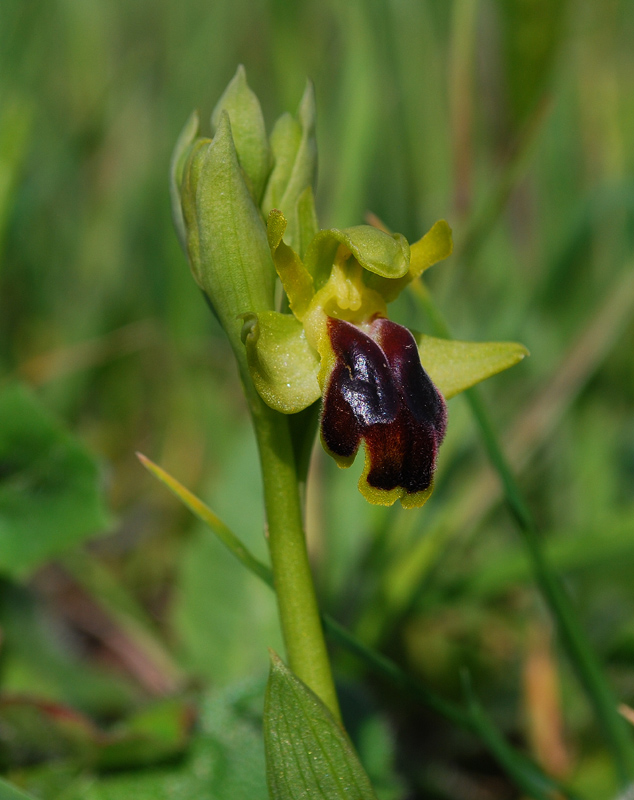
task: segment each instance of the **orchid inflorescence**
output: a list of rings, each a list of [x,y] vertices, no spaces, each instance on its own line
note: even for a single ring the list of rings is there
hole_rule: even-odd
[[[427,269],[452,253],[451,227],[442,219],[411,247],[404,237],[369,225],[323,230],[318,228],[313,191],[316,168],[314,93],[309,83],[296,116],[282,115],[267,138],[261,109],[241,66],[212,113],[213,139],[198,137],[198,115],[191,116],[179,140],[172,160],[172,193],[174,218],[194,276],[224,327],[237,359],[248,396],[252,386],[267,406],[283,414],[297,414],[321,399],[320,436],[326,450],[342,468],[352,465],[362,441],[365,447],[365,466],[359,482],[360,491],[372,503],[390,505],[399,499],[405,508],[421,506],[431,494],[437,452],[446,430],[446,399],[517,362],[527,353],[523,346],[512,342],[470,343],[417,335],[388,318],[387,305]],[[284,290],[281,303],[276,301],[276,277]]]

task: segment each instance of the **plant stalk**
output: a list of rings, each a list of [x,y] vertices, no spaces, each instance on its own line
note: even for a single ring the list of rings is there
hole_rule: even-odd
[[[281,625],[290,668],[302,681],[318,695],[339,722],[341,717],[322,627],[306,545],[297,471],[288,422],[285,416],[271,409],[254,393],[248,392],[260,456],[268,530],[268,541]]]

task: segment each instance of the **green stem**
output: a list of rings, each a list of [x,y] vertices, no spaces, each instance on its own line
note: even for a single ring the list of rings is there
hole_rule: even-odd
[[[634,774],[634,744],[625,722],[618,712],[616,699],[606,679],[601,666],[579,622],[569,597],[565,591],[559,578],[550,566],[544,554],[532,514],[525,502],[515,478],[503,452],[485,406],[478,392],[474,389],[468,389],[465,395],[479,427],[490,459],[502,482],[506,501],[516,521],[532,564],[534,576],[557,624],[562,642],[585,690],[593,705],[611,750],[622,782],[625,786]],[[425,286],[419,280],[413,288],[429,316],[436,335],[446,338],[451,338],[448,326],[433,302]]]
[[[251,409],[260,455],[268,529],[268,540],[281,625],[290,668],[308,686],[317,694],[339,721],[340,713],[322,628],[307,551],[303,526],[298,477],[288,421],[285,416],[269,408],[259,398],[251,395]]]

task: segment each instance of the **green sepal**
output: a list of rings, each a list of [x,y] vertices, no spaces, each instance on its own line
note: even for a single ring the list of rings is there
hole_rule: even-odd
[[[266,692],[264,710],[264,740],[267,770],[267,779],[270,800],[375,800],[376,795],[364,770],[344,730],[324,704],[305,684],[284,665],[276,654],[271,651],[271,668]]]
[[[443,395],[447,399],[504,370],[510,368],[530,353],[522,344],[511,342],[467,342],[436,338],[421,334],[415,334],[419,347],[419,352],[422,365],[435,385]]]
[[[340,230],[336,229],[322,230],[317,234],[307,249],[305,263],[314,280],[316,289],[321,288],[329,277],[338,250],[341,245],[348,249],[363,268],[382,277],[391,279],[400,278],[408,273],[410,261],[410,249],[405,237],[398,233],[388,234],[371,226],[363,225]]]
[[[424,236],[410,247],[410,261],[409,268],[406,274],[396,280],[390,280],[376,275],[368,276],[367,285],[380,292],[387,303],[392,302],[409,283],[421,275],[424,271],[438,262],[448,257],[453,252],[453,242],[451,228],[445,220],[438,220]]]
[[[181,205],[185,230],[185,246],[193,276],[198,284],[202,288],[200,257],[200,246],[196,206],[196,195],[200,174],[211,140],[201,138],[194,141],[188,153],[181,184]]]
[[[236,153],[228,114],[223,111],[214,138],[206,151],[197,182],[195,207],[199,242],[199,282],[211,301],[238,357],[242,359],[244,351],[240,338],[241,324],[238,317],[248,312],[257,312],[274,308],[275,273],[264,224],[243,177]]]
[[[170,165],[170,193],[173,221],[183,250],[187,251],[187,235],[181,202],[181,188],[185,167],[192,145],[199,132],[199,118],[196,110],[189,117],[178,138],[172,154]]]
[[[307,342],[303,326],[295,316],[271,311],[265,311],[258,314],[248,313],[243,315],[242,339],[246,348],[247,362],[253,383],[261,397],[271,408],[285,414],[294,414],[308,407],[321,396],[317,376],[319,369],[319,357]]]
[[[211,123],[213,132],[217,129],[223,112],[228,112],[235,146],[239,162],[244,171],[255,202],[259,204],[271,167],[272,157],[261,108],[258,98],[248,85],[244,68],[241,64],[211,113]]]
[[[288,297],[290,307],[297,318],[301,320],[314,294],[313,281],[312,277],[295,251],[284,243],[283,238],[287,225],[287,220],[281,212],[275,209],[270,212],[267,222],[267,235],[276,270]]]
[[[312,187],[315,182],[317,159],[317,149],[315,131],[315,101],[313,84],[309,81],[299,105],[296,119],[284,114],[277,122],[271,136],[271,145],[275,162],[262,203],[262,210],[265,216],[274,208],[281,210],[288,219],[287,242],[294,249],[302,253],[298,204],[300,197],[307,187]]]

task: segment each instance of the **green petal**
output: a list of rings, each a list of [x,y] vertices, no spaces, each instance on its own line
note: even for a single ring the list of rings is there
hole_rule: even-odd
[[[321,394],[317,378],[319,367],[319,357],[308,343],[301,323],[292,315],[269,311],[256,314],[245,314],[242,338],[246,347],[248,364],[253,382],[262,399],[273,409],[286,414],[297,413],[315,402]]]
[[[440,392],[448,399],[478,383],[516,364],[529,354],[527,349],[521,344],[510,342],[466,342],[436,338],[424,335],[416,335],[422,365]]]
[[[275,163],[268,182],[262,203],[262,211],[265,217],[274,208],[281,210],[288,219],[286,238],[289,245],[301,253],[305,252],[300,239],[299,199],[304,192],[315,184],[317,157],[317,149],[315,131],[315,102],[313,84],[308,82],[297,112],[297,119],[285,114],[277,122],[271,135],[271,145]]]
[[[300,123],[288,112],[278,118],[271,133],[270,142],[274,160],[274,165],[269,177],[262,202],[262,210],[265,215],[272,209],[281,207],[283,196],[291,176],[302,137],[302,131]]]
[[[181,132],[174,148],[170,165],[170,192],[174,224],[182,247],[186,250],[187,235],[181,202],[181,186],[186,162],[193,143],[198,134],[199,126],[198,112],[194,111],[190,116]]]
[[[380,292],[387,303],[392,302],[411,281],[418,277],[427,269],[437,262],[446,258],[452,253],[453,245],[451,228],[445,220],[440,220],[418,241],[410,246],[410,262],[408,272],[396,280],[391,280],[378,276],[371,276],[367,282],[370,287]]]
[[[364,268],[370,272],[385,278],[397,279],[407,274],[410,262],[410,249],[406,239],[400,234],[389,234],[370,226],[362,225],[341,230],[337,229],[321,230],[306,251],[305,263],[315,282],[316,288],[321,288],[328,278],[339,246],[344,245]]]
[[[282,239],[286,229],[287,221],[281,212],[275,209],[270,212],[267,224],[267,235],[276,270],[288,297],[291,310],[301,320],[314,294],[313,279],[295,251],[284,243]]]
[[[420,240],[411,245],[410,252],[410,274],[412,279],[418,277],[424,271],[436,263],[448,257],[453,251],[452,231],[446,220],[439,220],[432,227]]]
[[[211,119],[212,130],[216,130],[220,122],[222,112],[226,111],[229,116],[235,147],[240,164],[246,175],[255,201],[259,203],[271,167],[272,157],[259,100],[248,85],[244,68],[241,64],[234,77],[228,85],[213,111]]]

